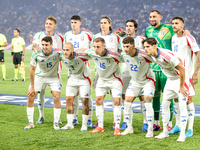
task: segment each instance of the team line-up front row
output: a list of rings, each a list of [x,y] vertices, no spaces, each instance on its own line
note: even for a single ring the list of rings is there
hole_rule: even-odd
[[[90,72],[89,67],[84,63],[90,59],[94,61],[99,77],[96,86],[96,116],[98,121],[98,125],[91,133],[104,132],[104,113],[103,100],[109,89],[111,91],[113,99],[114,109],[113,107],[115,128],[114,135],[125,135],[133,132],[132,121],[132,109],[131,104],[139,94],[144,103],[146,110],[146,116],[148,124],[147,138],[153,137],[153,129],[154,113],[152,105],[152,101],[155,90],[155,75],[150,67],[150,63],[157,63],[161,68],[163,72],[167,77],[167,82],[164,89],[162,107],[163,131],[158,136],[154,137],[158,139],[169,137],[168,130],[168,125],[170,114],[169,106],[172,99],[179,97],[180,117],[180,124],[181,130],[180,135],[177,141],[185,141],[185,131],[187,123],[187,110],[186,103],[188,98],[189,86],[189,82],[188,61],[187,53],[182,52],[178,59],[173,52],[162,48],[158,48],[156,39],[152,38],[148,38],[142,41],[145,50],[136,48],[132,37],[125,37],[122,42],[124,51],[120,54],[113,50],[105,47],[105,40],[101,37],[94,39],[93,48],[84,51],[80,49],[83,52],[74,51],[73,44],[67,41],[63,46],[63,50],[54,48],[52,48],[52,37],[47,36],[42,39],[42,48],[41,52],[36,52],[32,53],[30,75],[31,84],[28,91],[27,112],[29,123],[24,129],[29,129],[34,127],[33,119],[34,109],[34,101],[38,91],[42,90],[44,86],[49,85],[53,94],[54,104],[54,129],[56,130],[61,129],[58,124],[61,112],[60,94],[61,86],[61,79],[58,72],[61,59],[69,70],[69,78],[66,87],[66,102],[67,118],[68,124],[61,128],[62,129],[73,129],[73,102],[74,98],[78,93],[80,88],[80,95],[83,107],[82,110],[82,124],[81,131],[87,131],[87,122],[89,118],[89,102],[91,85]],[[131,78],[130,82],[125,95],[124,110],[125,122],[127,123],[127,127],[124,132],[120,133],[121,110],[120,101],[122,91],[123,83],[121,79],[121,73],[119,63],[125,63],[127,69]],[[37,63],[39,65],[40,71],[35,77],[35,71]]]

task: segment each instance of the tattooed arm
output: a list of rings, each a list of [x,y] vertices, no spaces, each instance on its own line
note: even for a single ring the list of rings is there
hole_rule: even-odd
[[[198,83],[198,74],[200,66],[200,51],[196,52],[195,53],[197,57],[196,60],[196,66],[195,71],[192,77],[192,80],[194,85]]]

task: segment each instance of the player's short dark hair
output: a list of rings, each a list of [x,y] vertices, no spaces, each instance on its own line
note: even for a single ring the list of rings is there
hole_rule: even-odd
[[[129,44],[134,45],[134,39],[132,37],[128,36],[124,38],[122,42],[124,44]]]
[[[53,42],[53,40],[51,36],[47,36],[41,39],[43,40],[41,41],[50,42],[51,45]]]
[[[156,12],[160,15],[161,15],[160,11],[155,9],[153,10],[149,13]]]
[[[54,21],[55,24],[57,24],[57,19],[55,17],[51,16],[49,16],[49,18],[48,16],[46,20],[49,20]]]
[[[138,26],[138,24],[136,20],[132,19],[128,19],[126,22],[127,25],[128,22],[132,22],[133,23],[135,28],[139,27]],[[136,31],[137,31],[137,30],[136,29]]]
[[[103,18],[102,16],[100,20],[105,19],[109,22],[109,24],[113,23],[112,22],[111,18],[107,16],[103,16]],[[112,32],[112,27],[110,25],[109,29],[110,32]],[[101,32],[101,29],[100,30]]]
[[[78,15],[73,15],[71,18],[71,20],[77,20],[81,22],[81,17]]]
[[[152,46],[157,44],[157,40],[154,38],[146,38],[148,39],[144,39],[142,42],[143,46],[145,42],[146,42],[151,45],[152,45]]]
[[[105,40],[103,38],[99,37],[95,39],[94,42],[97,42],[95,43],[100,42],[102,42],[100,43],[105,44]]]
[[[175,16],[172,20],[172,21],[177,19],[183,22],[184,24],[184,19],[183,18],[179,16]]]
[[[20,35],[20,30],[19,29],[14,29],[19,33]]]

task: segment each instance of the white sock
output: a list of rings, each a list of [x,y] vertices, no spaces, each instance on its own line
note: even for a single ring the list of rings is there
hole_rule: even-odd
[[[141,103],[141,111],[143,115],[143,124],[147,123],[146,114],[146,110],[145,106],[144,101],[140,101]]]
[[[194,117],[195,110],[193,102],[187,105],[188,113],[188,129],[191,129],[193,131]]]
[[[169,126],[172,127],[172,121],[169,121]]]
[[[123,122],[125,122],[124,107],[124,103],[125,99],[122,99],[121,112],[122,110],[123,118]]]
[[[67,123],[69,126],[73,126],[73,122],[74,114],[68,114],[66,115],[67,119]]]
[[[29,122],[34,123],[33,121],[34,107],[27,107],[27,115]]]
[[[54,123],[58,123],[58,121],[60,117],[61,112],[61,108],[54,108]]]
[[[111,95],[111,98],[113,103],[112,103],[112,107],[113,107],[113,116],[115,116],[115,114],[114,114],[114,108],[115,106],[114,105],[113,97],[112,94],[110,94]],[[115,122],[115,119],[113,120],[113,124]],[[113,117],[114,118],[114,117]]]
[[[152,103],[144,103],[146,110],[147,119],[148,125],[148,131],[152,131],[153,133],[153,127],[154,113],[152,105]]]
[[[169,107],[171,102],[167,100],[163,100],[162,105],[162,114],[163,128],[163,132],[167,133],[166,132],[168,133],[168,125],[170,117],[170,107]]]
[[[41,91],[42,92],[38,93],[38,97],[37,102],[38,100],[38,106],[40,117],[44,117],[44,102],[45,90],[41,90]]]
[[[180,114],[180,124],[181,130],[180,135],[185,136],[185,131],[187,123],[188,114],[187,109],[187,105],[185,101],[181,101],[179,102]]]
[[[104,112],[103,105],[99,106],[96,106],[96,115],[98,122],[98,126],[102,128],[105,126],[103,126],[104,118]]]
[[[175,102],[175,109],[174,109],[176,120],[176,126],[180,127],[180,115],[179,102]]]
[[[124,116],[125,120],[124,122],[126,122],[128,127],[132,127],[132,122],[131,121],[132,119],[130,118],[134,115],[131,115],[132,111],[132,106],[131,108],[132,104],[133,103],[128,102],[124,102],[124,114],[125,118]]]
[[[89,115],[88,119],[92,121],[92,117],[93,109],[93,100],[91,95],[90,94],[89,101]]]
[[[75,96],[74,100],[73,101],[74,114],[74,118],[72,118],[78,120],[78,116],[79,102],[79,96]]]
[[[86,115],[82,114],[82,128],[87,130],[87,123],[89,116],[90,115]]]
[[[114,117],[115,123],[115,127],[119,128],[120,127],[121,115],[121,106],[114,106]]]

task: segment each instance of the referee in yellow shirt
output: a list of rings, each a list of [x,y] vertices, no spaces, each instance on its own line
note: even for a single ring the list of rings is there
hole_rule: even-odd
[[[14,74],[14,79],[11,80],[13,81],[17,81],[18,79],[18,64],[21,64],[21,60],[22,61],[24,60],[25,48],[25,42],[23,38],[19,36],[20,32],[20,30],[19,29],[15,29],[14,32],[15,39],[14,37],[11,42],[12,46],[11,51],[11,59],[13,60],[14,68],[15,66],[14,72],[15,76]],[[25,81],[25,72],[22,77],[22,81]]]
[[[4,47],[7,46],[7,40],[5,36],[5,35],[0,33],[0,61],[2,70],[3,78],[2,80],[5,81],[6,79],[6,70],[4,62]]]

